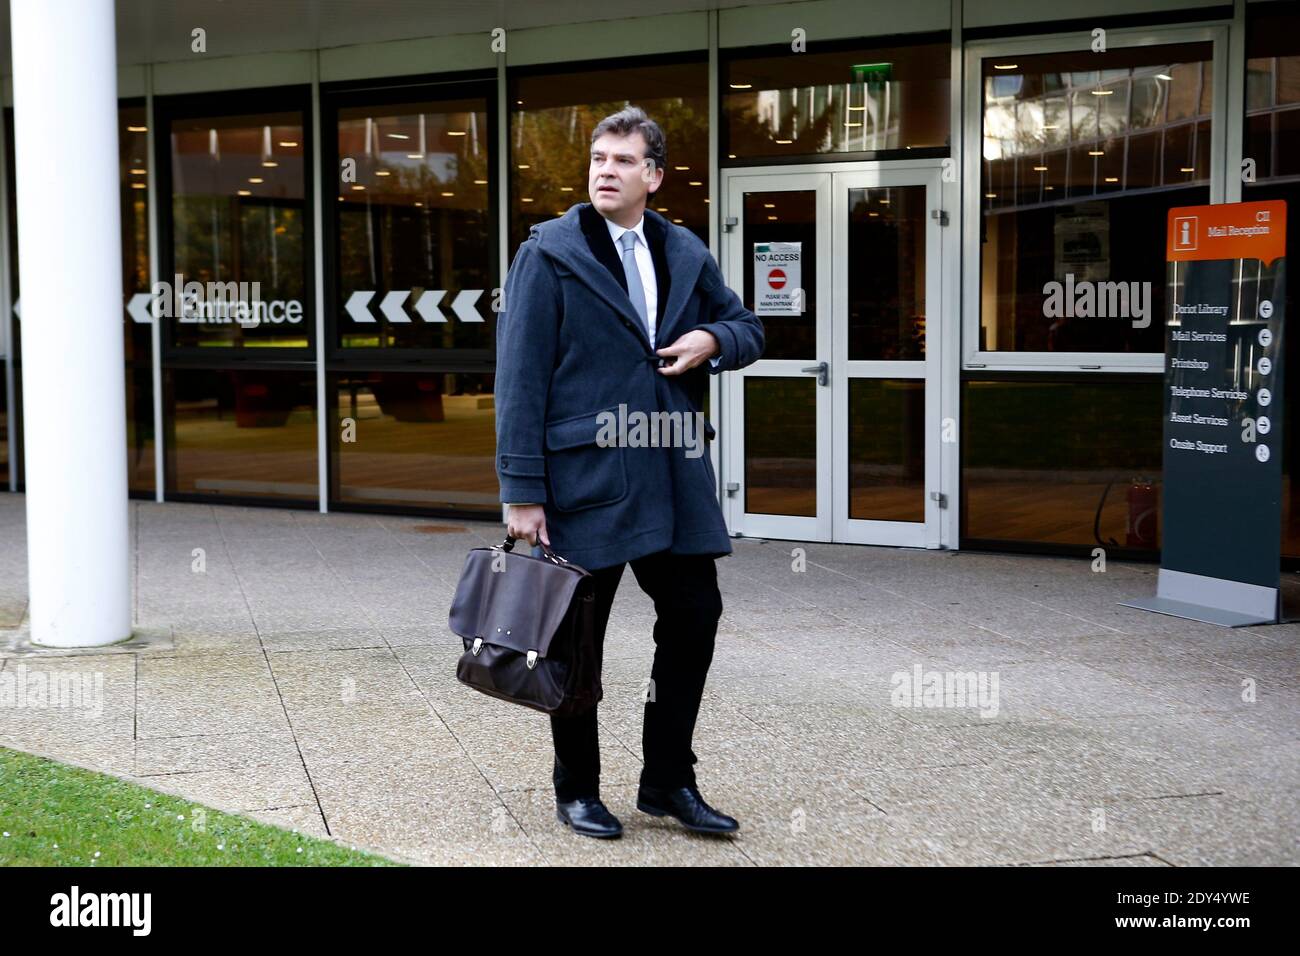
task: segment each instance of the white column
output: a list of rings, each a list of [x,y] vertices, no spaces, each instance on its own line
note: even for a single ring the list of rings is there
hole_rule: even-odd
[[[131,632],[131,562],[129,553],[116,58],[114,0],[11,0],[19,259],[22,300],[22,345],[27,527],[31,640],[49,646],[100,646],[128,638]]]

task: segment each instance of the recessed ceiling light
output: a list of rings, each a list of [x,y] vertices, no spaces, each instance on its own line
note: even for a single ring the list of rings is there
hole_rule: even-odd
[[[466,135],[466,131],[462,130],[447,130],[447,135],[452,136],[462,136]]]
[[[281,147],[286,148],[295,148],[300,144],[296,141],[289,140],[287,141],[281,141],[277,144]]]
[[[250,190],[245,189],[241,189],[237,191],[237,195],[242,196],[251,196],[252,194]]]
[[[1104,156],[1104,150],[1090,150],[1087,155],[1094,156]]]
[[[416,201],[413,205],[416,207],[423,207],[424,203],[420,201]]]
[[[684,165],[679,165],[674,167],[675,170],[680,171],[688,171],[691,167]]]
[[[260,177],[249,177],[247,181],[252,184],[260,184],[264,182],[264,179]]]
[[[526,169],[531,168],[529,164],[518,164],[517,167],[519,169]]]
[[[1011,70],[1017,68],[1018,64],[1014,63],[1007,64],[994,64],[994,69],[1001,70]]]
[[[1048,169],[1048,167],[1044,165],[1037,165],[1033,167],[1034,171],[1042,172],[1046,172]]]
[[[1119,181],[1118,177],[1112,176],[1104,177],[1104,181],[1108,183],[1116,183]]]
[[[752,84],[746,83],[731,83],[729,85],[731,89],[740,90],[746,90],[752,88]]]
[[[374,175],[381,177],[386,177],[391,175],[391,171],[385,170],[378,170]]]
[[[363,185],[357,184],[350,187],[354,191],[364,191],[366,187]]]
[[[703,181],[689,181],[688,184],[693,187],[699,187],[703,185]]]
[[[535,200],[531,197],[523,197],[521,200],[522,202],[529,203],[533,202]]]
[[[133,175],[147,175],[147,169],[143,168],[132,168],[129,172]]]
[[[142,133],[147,132],[147,126],[142,126],[128,125],[127,130],[133,133]]]
[[[279,166],[278,162],[267,160],[263,161],[261,165],[266,168],[275,168]]]
[[[984,198],[990,199],[997,198],[997,193],[986,193]]]
[[[565,186],[560,187],[560,191],[567,192],[572,192],[575,187]]]
[[[1179,172],[1186,173],[1194,173],[1196,168],[1192,167],[1181,167]]]
[[[443,197],[452,197],[456,194],[453,193],[455,192],[446,191],[439,193]]]
[[[794,140],[786,139],[779,139],[775,140],[775,144],[785,145],[792,144]]]
[[[143,183],[135,182],[131,184],[132,188],[137,189],[147,189],[147,184]]]
[[[768,222],[769,221],[774,221],[778,219],[779,218],[775,215],[771,215],[767,217]]]
[[[1099,96],[1113,95],[1114,90],[1096,89],[1091,91],[1092,95]]]

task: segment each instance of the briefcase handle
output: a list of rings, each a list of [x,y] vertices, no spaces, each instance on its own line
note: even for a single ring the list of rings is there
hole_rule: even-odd
[[[542,541],[539,535],[538,543],[542,549],[545,556],[554,563],[558,565],[567,565],[570,563],[551,549],[549,545]],[[503,542],[499,547],[503,548],[506,552],[512,552],[514,544],[517,539],[507,534]]]

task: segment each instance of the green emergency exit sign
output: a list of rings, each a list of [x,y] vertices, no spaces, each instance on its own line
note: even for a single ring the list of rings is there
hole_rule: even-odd
[[[856,64],[851,67],[855,81],[871,84],[888,82],[891,78],[892,72],[892,63],[885,62],[883,63]]]

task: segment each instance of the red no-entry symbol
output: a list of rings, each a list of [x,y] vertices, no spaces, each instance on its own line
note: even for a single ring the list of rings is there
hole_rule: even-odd
[[[778,268],[770,270],[768,277],[769,286],[774,289],[782,289],[786,283],[786,275],[784,271]]]

